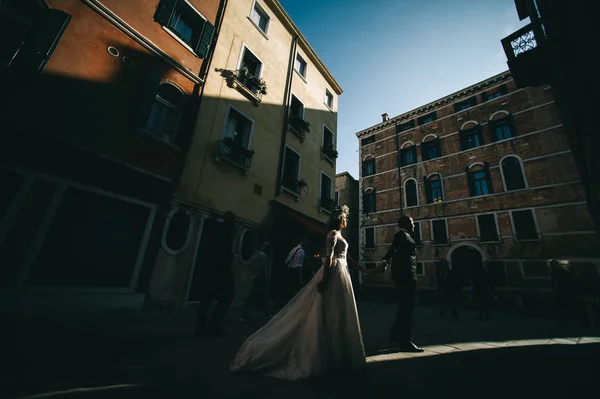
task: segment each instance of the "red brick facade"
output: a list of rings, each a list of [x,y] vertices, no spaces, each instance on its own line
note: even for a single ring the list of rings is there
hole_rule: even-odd
[[[508,71],[413,111],[388,120],[357,133],[360,143],[360,158],[363,162],[360,179],[360,192],[362,200],[361,261],[377,265],[389,247],[396,231],[396,221],[402,213],[410,215],[420,227],[419,272],[419,286],[424,289],[436,288],[436,261],[460,262],[456,250],[464,246],[478,251],[482,262],[486,262],[496,289],[507,291],[548,290],[550,274],[547,260],[560,259],[600,265],[600,242],[586,205],[584,190],[549,86],[518,89]],[[514,219],[523,217],[515,211],[532,210],[535,238],[518,239]],[[482,240],[478,216],[491,214],[496,222],[497,240]],[[521,167],[523,187],[509,189],[505,181],[509,166],[503,167],[505,160],[514,162],[515,168]],[[427,195],[428,178],[437,174],[442,179],[442,201],[435,203]],[[433,243],[432,223],[435,219],[445,221],[448,239],[446,243]],[[439,153],[435,159],[424,160],[421,142],[439,138]],[[477,168],[488,171],[485,190],[478,195],[467,176],[475,179]],[[416,162],[402,166],[398,159],[398,149],[408,148],[415,144]],[[470,148],[461,139],[467,130],[477,126],[480,130],[479,143]],[[418,206],[407,206],[406,183],[412,179],[416,182]],[[389,272],[380,276],[363,276],[364,285],[390,285]],[[499,140],[496,136],[500,120],[510,121],[510,137]],[[365,248],[365,240],[370,228],[374,228],[375,248]],[[476,99],[476,104],[458,112],[457,104],[469,99]],[[430,123],[418,123],[422,117],[434,112],[437,118]],[[366,194],[375,196],[375,212],[366,212],[371,208]],[[415,123],[405,130],[398,125]],[[498,93],[498,97],[487,99],[492,93]],[[515,174],[511,172],[511,183]]]

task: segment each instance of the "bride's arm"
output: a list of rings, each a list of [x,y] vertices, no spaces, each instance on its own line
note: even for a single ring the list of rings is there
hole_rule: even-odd
[[[332,269],[334,262],[333,256],[334,254],[334,249],[337,242],[337,239],[335,231],[330,231],[327,236],[325,252],[323,262],[323,266],[324,270],[323,273],[323,277],[321,281],[317,287],[320,292],[324,290],[328,283],[330,278]]]
[[[361,272],[366,274],[370,273],[369,269],[367,269],[362,266],[352,258],[348,256],[347,257],[348,266],[353,269]]]

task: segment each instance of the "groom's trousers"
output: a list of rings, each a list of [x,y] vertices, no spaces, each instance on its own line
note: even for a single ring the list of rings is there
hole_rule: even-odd
[[[416,302],[416,280],[410,278],[405,279],[395,279],[394,281],[396,288],[396,297],[398,305],[398,310],[396,316],[395,322],[390,333],[391,339],[402,344],[409,343],[412,339],[412,318]]]

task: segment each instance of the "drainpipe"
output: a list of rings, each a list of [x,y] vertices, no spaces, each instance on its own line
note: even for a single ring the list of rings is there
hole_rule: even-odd
[[[282,135],[280,149],[280,153],[276,185],[275,196],[278,196],[282,190],[282,181],[284,162],[285,146],[286,148],[290,101],[294,60],[297,48],[298,36],[294,36],[291,46],[288,67],[284,97],[284,121],[282,129]]]
[[[402,188],[401,169],[400,151],[399,140],[399,135],[396,131],[395,136],[396,145],[397,153],[397,162],[398,180],[399,186],[398,186],[400,198],[400,212],[402,215],[403,211],[403,192]],[[397,122],[396,124],[393,126],[397,126]]]

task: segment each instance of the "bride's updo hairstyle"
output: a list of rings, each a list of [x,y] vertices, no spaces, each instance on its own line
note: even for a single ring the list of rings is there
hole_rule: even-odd
[[[342,217],[345,215],[347,218],[349,214],[349,206],[343,205],[334,208],[327,223],[328,230],[339,230],[341,226]]]

